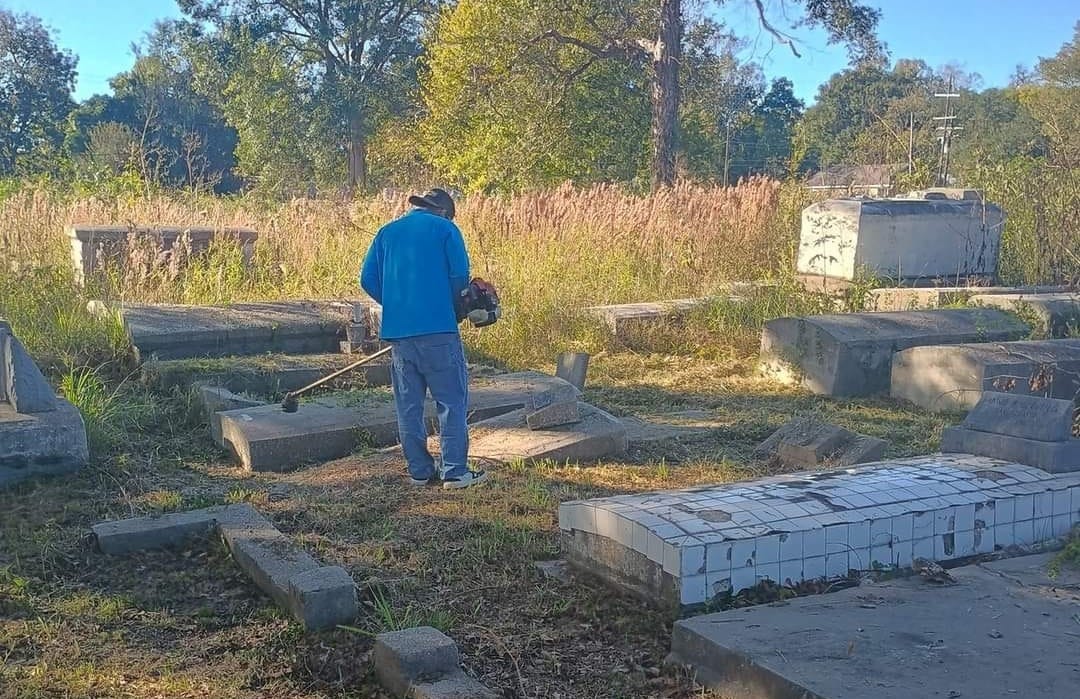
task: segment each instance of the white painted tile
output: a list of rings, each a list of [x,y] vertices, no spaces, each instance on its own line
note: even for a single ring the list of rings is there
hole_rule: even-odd
[[[894,552],[891,546],[886,545],[882,546],[871,546],[869,562],[865,567],[869,570],[875,570],[890,569],[895,566],[894,557]]]
[[[825,544],[826,540],[824,527],[803,531],[803,557],[824,556],[826,548]]]
[[[870,521],[870,542],[871,548],[882,546],[887,546],[893,541],[892,520],[891,516],[881,519],[875,519]]]
[[[1070,532],[1074,524],[1072,516],[1068,514],[1061,515],[1056,515],[1052,518],[1053,524],[1053,537],[1060,537],[1064,536]]]
[[[680,577],[681,573],[681,548],[666,540],[663,546],[663,567],[664,571],[676,577]]]
[[[1074,521],[1080,521],[1080,487],[1071,487],[1069,490],[1070,494],[1071,510]]]
[[[979,503],[974,506],[975,526],[977,528],[981,525],[983,528],[995,526],[996,522],[996,504],[992,501]]]
[[[1053,492],[1045,492],[1034,495],[1034,519],[1040,519],[1053,516]]]
[[[739,567],[732,570],[730,579],[732,587],[733,594],[737,594],[746,589],[753,587],[756,583],[756,569],[753,567]]]
[[[633,526],[633,542],[632,549],[646,555],[648,551],[649,532],[648,528],[639,523],[635,522]]]
[[[684,577],[703,575],[706,573],[705,557],[706,553],[706,547],[702,545],[692,545],[681,548],[680,575]]]
[[[1036,540],[1033,520],[1029,520],[1019,521],[1014,523],[1014,544],[1022,546],[1028,546],[1034,544]]]
[[[561,504],[558,510],[558,519],[560,530],[567,531],[580,528],[577,525],[577,520],[578,506],[574,504]]]
[[[595,515],[596,529],[595,534],[615,540],[617,540],[618,532],[618,516],[612,511],[605,508],[595,508]]]
[[[804,563],[802,559],[784,561],[780,561],[779,582],[784,585],[795,585],[801,582],[803,578],[803,571]]]
[[[954,507],[947,507],[935,511],[934,522],[934,532],[935,536],[955,531],[956,519],[956,511]]]
[[[782,582],[780,575],[780,565],[779,561],[765,564],[759,563],[756,567],[755,571],[756,579],[758,583],[768,580],[777,583]]]
[[[1029,520],[1034,518],[1034,497],[1029,494],[1022,494],[1014,497],[1015,505],[1015,514],[1014,521],[1020,521]]]
[[[706,594],[713,598],[730,593],[732,588],[731,573],[729,569],[727,572],[710,572],[706,574]]]
[[[925,538],[915,539],[912,543],[912,553],[913,559],[921,558],[931,560],[935,560],[935,537],[927,537]]]
[[[1045,542],[1055,537],[1052,517],[1038,517],[1033,520],[1034,535],[1036,542]]]
[[[914,536],[914,515],[910,513],[906,513],[892,517],[891,526],[894,541],[911,541]]]
[[[662,566],[664,561],[664,540],[658,536],[653,532],[649,532],[648,537],[646,554],[649,560]]]
[[[986,554],[994,552],[995,548],[995,538],[996,525],[991,527],[981,528],[977,527],[974,531],[974,543],[975,553],[980,554]]]
[[[628,518],[617,515],[616,526],[617,526],[616,535],[616,541],[627,548],[633,548],[634,536],[634,522]]]
[[[995,525],[999,525],[1006,524],[1010,525],[1016,520],[1015,513],[1015,498],[1009,497],[994,500],[995,521]]]
[[[700,604],[707,601],[706,590],[706,575],[700,575],[680,579],[680,602],[685,605]]]
[[[1071,509],[1070,494],[1069,490],[1059,490],[1052,493],[1053,502],[1052,507],[1052,514],[1056,516],[1069,514]]]
[[[857,523],[848,524],[848,537],[847,542],[851,549],[860,549],[864,548],[869,549],[871,541],[870,534],[870,529],[871,525],[869,521],[865,521]]]
[[[826,578],[833,579],[847,576],[849,571],[849,559],[846,551],[843,552],[827,554],[825,558],[826,574]]]
[[[934,559],[940,561],[952,560],[957,557],[956,542],[956,532],[950,532],[945,534],[935,535],[934,540]]]
[[[756,563],[759,567],[764,564],[770,564],[779,562],[780,558],[780,536],[775,534],[758,537],[756,549]]]
[[[970,531],[974,529],[975,517],[975,504],[966,504],[958,506],[954,509],[955,514],[954,531]]]
[[[965,530],[961,531],[957,531],[954,536],[955,548],[957,557],[973,556],[977,553],[975,543],[975,537],[974,530]]]
[[[732,557],[734,544],[730,542],[706,544],[706,573],[722,573],[729,575],[732,568]]]
[[[779,561],[786,561],[801,560],[803,556],[804,544],[804,533],[800,531],[794,531],[789,533],[779,535]]]
[[[805,581],[822,579],[826,577],[826,560],[825,556],[811,556],[803,559],[802,577]]]
[[[913,515],[913,528],[912,539],[922,539],[932,537],[934,532],[935,512],[931,511],[917,512]]]
[[[743,567],[754,568],[756,564],[756,553],[757,539],[750,539],[748,540],[733,542],[732,555],[732,569]]]

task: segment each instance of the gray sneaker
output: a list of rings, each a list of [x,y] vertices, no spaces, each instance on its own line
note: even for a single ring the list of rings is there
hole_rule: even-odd
[[[428,479],[418,479],[410,476],[409,481],[412,486],[417,487],[425,487],[437,485],[439,482],[438,476],[433,476]]]
[[[462,489],[485,483],[488,477],[486,471],[469,471],[460,477],[448,478],[443,481],[443,489]]]

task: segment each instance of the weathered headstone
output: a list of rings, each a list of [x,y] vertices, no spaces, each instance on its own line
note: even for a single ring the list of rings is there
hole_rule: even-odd
[[[584,389],[586,382],[590,355],[586,353],[563,353],[558,356],[557,363],[556,376],[576,387],[579,391]]]
[[[889,442],[876,438],[857,434],[840,427],[809,418],[797,418],[790,421],[776,431],[754,451],[758,458],[778,457],[782,464],[794,467],[806,468],[824,465],[847,466],[877,461],[884,457]]]
[[[526,408],[526,423],[530,429],[537,430],[576,423],[581,420],[578,403],[582,394],[578,388],[568,382],[559,384],[545,390],[532,393]]]
[[[777,319],[767,322],[762,334],[761,355],[763,368],[778,379],[800,384],[814,393],[842,397],[866,396],[889,391],[892,360],[896,352],[916,346],[1016,340],[1029,333],[1027,326],[1010,314],[990,309],[942,309],[928,311],[839,314]]]
[[[984,392],[1000,392],[1024,394],[1072,400],[1080,391],[1080,338],[1056,340],[966,344],[915,347],[898,352],[893,358],[891,373],[891,395],[933,411],[968,410],[977,404]]]
[[[1070,472],[1080,470],[1080,440],[1072,437],[1075,409],[1072,401],[987,391],[961,424],[944,430],[940,449],[945,453],[966,453],[1002,459],[1037,467],[1050,472]]]
[[[969,303],[975,306],[992,307],[1014,312],[1032,324],[1037,337],[1060,338],[1075,336],[1080,329],[1080,294],[1060,292],[1062,293],[1032,293],[984,294],[972,296]]]

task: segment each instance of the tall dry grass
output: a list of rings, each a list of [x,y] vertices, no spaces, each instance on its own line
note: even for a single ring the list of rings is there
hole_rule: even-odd
[[[364,254],[379,226],[408,209],[405,193],[346,201],[302,200],[271,204],[252,198],[215,198],[177,193],[84,197],[40,189],[22,189],[0,201],[0,259],[7,269],[21,270],[0,284],[0,310],[43,351],[55,351],[56,314],[71,316],[91,297],[142,302],[218,303],[271,298],[357,298],[357,275]],[[615,186],[568,187],[501,198],[475,195],[460,203],[458,220],[467,240],[475,274],[495,282],[503,298],[505,317],[496,327],[466,336],[474,350],[515,365],[549,361],[555,352],[571,349],[597,350],[608,340],[600,329],[579,312],[583,306],[717,294],[728,282],[783,277],[790,269],[800,210],[807,202],[802,189],[759,177],[730,188],[684,184],[653,195],[637,196]],[[73,224],[160,225],[225,227],[246,225],[260,232],[254,264],[247,270],[236,246],[217,245],[208,256],[179,267],[156,260],[135,248],[126,263],[80,289],[74,284],[64,227]],[[109,339],[116,331],[98,329]]]

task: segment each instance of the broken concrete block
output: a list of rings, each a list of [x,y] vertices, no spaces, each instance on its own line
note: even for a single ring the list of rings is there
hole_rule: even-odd
[[[989,294],[972,296],[969,303],[974,306],[991,307],[1013,312],[1032,324],[1035,336],[1045,338],[1062,338],[1074,335],[1080,327],[1080,295],[1073,293],[1013,293],[1011,294]]]
[[[892,359],[891,395],[933,411],[970,410],[989,391],[1032,395],[1072,400],[1080,391],[1080,339],[1059,339],[1054,340],[967,344],[915,347],[898,352]]]
[[[307,630],[319,630],[332,628],[355,618],[358,610],[358,604],[355,585],[350,575],[340,566],[324,566],[318,568],[297,573],[291,576],[288,581],[290,601],[289,606],[295,618],[300,619]]]
[[[520,410],[478,423],[473,427],[470,442],[470,456],[503,463],[521,460],[528,464],[538,461],[576,462],[585,463],[623,455],[627,448],[627,430],[620,420],[599,409],[586,403],[579,403],[580,422],[574,424],[535,430],[528,428],[526,411]]]
[[[459,672],[443,677],[431,682],[419,682],[412,685],[411,699],[499,699],[500,695],[493,692],[478,681],[470,677],[463,672]]]
[[[237,506],[220,506],[185,512],[170,513],[162,515],[104,522],[95,525],[91,528],[99,550],[108,555],[122,555],[138,551],[176,546],[192,538],[209,535],[221,519],[231,517],[235,512]]]
[[[56,409],[31,415],[18,414],[8,403],[0,402],[0,488],[36,477],[64,475],[78,471],[89,463],[89,454],[85,423],[79,410],[62,398],[56,398]]]
[[[870,290],[867,296],[867,311],[897,311],[920,310],[967,304],[972,298],[982,295],[1062,293],[1068,291],[1068,287],[1058,286],[1003,287],[977,286],[949,286],[945,287],[891,287]]]
[[[573,400],[549,405],[527,414],[526,419],[528,427],[532,430],[537,430],[580,422],[581,418],[577,400]]]
[[[412,686],[418,682],[429,682],[434,679],[460,672],[460,657],[457,645],[453,640],[435,628],[425,626],[384,633],[377,636],[373,653],[373,661],[377,678],[382,685],[396,696],[407,696]]]
[[[762,334],[761,350],[762,368],[777,379],[801,385],[814,393],[842,397],[865,396],[889,392],[893,354],[917,346],[1017,340],[1029,333],[1028,327],[1014,316],[993,309],[943,309],[930,311],[840,314],[777,319],[767,322]]]
[[[3,365],[0,369],[3,377],[2,382],[3,397],[19,414],[35,414],[55,410],[57,406],[57,397],[55,392],[19,341],[11,332],[9,326],[5,323],[0,329],[0,353],[2,353]]]
[[[753,454],[758,458],[778,457],[782,463],[791,467],[806,468],[827,464],[837,466],[847,466],[878,461],[883,458],[888,445],[887,441],[851,432],[843,428],[810,418],[796,418],[785,424],[759,445]]]
[[[586,353],[563,353],[558,356],[557,363],[556,376],[568,382],[580,391],[584,389],[586,381],[590,355]]]

